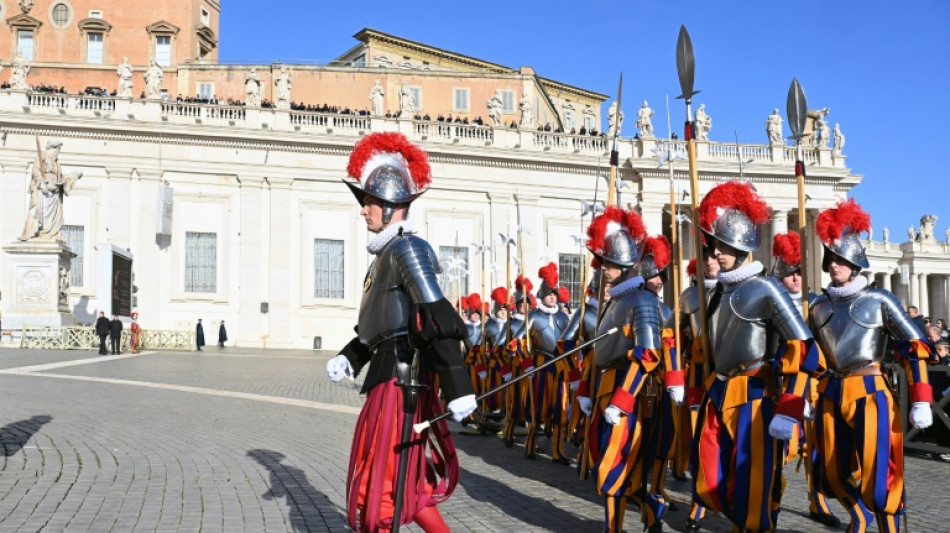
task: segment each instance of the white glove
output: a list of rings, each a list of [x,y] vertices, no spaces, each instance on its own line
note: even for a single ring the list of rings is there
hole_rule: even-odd
[[[527,373],[532,371],[536,368],[535,367],[532,363],[532,365],[526,368],[525,367],[521,367],[523,368],[523,373]]]
[[[803,418],[807,420],[815,420],[815,409],[810,403],[806,401],[803,414]]]
[[[578,396],[577,400],[580,410],[586,415],[590,415],[592,411],[592,402],[591,398],[587,397]]]
[[[472,414],[477,409],[477,404],[474,393],[452,400],[447,407],[452,413],[453,418],[456,422],[460,422],[465,418]]]
[[[666,389],[671,399],[675,405],[680,406],[684,405],[685,397],[685,386],[671,386]]]
[[[912,405],[910,415],[910,420],[913,427],[923,429],[931,426],[933,422],[931,407],[928,402],[914,402]]]
[[[580,380],[577,380],[569,382],[569,390],[572,391],[576,391],[579,386],[580,382]]]
[[[504,382],[506,382],[510,381],[512,377],[512,373],[510,371],[502,375],[502,378]]]
[[[344,376],[352,380],[354,374],[353,369],[349,361],[345,355],[337,355],[329,360],[327,363],[327,371],[329,379],[333,382],[339,382]]]
[[[776,414],[769,426],[769,435],[778,440],[790,440],[798,422],[797,420],[786,415],[780,414]]]
[[[611,404],[605,409],[604,413],[604,417],[607,422],[612,425],[616,425],[620,423],[621,418],[624,414],[621,409]]]
[[[487,372],[483,371],[479,372],[478,371],[477,376],[480,378],[478,379],[485,380],[487,377]]]

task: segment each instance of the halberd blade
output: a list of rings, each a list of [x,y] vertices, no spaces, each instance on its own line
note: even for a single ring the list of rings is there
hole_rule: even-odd
[[[677,43],[677,49],[676,54],[678,75],[681,87],[682,94],[676,98],[690,100],[692,96],[700,92],[694,90],[695,61],[693,49],[689,35],[685,25],[681,25]]]
[[[622,109],[621,105],[622,97],[622,92],[623,76],[622,71],[620,74],[617,95],[616,100],[617,104],[617,108],[618,116]],[[619,127],[617,129],[619,132]]]
[[[788,92],[787,103],[787,115],[789,126],[792,131],[792,139],[799,140],[803,137],[807,118],[807,103],[805,94],[801,85],[797,78],[794,78]]]

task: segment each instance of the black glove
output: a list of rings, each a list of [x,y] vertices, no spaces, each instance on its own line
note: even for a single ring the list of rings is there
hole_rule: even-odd
[[[467,330],[460,316],[449,302],[444,298],[431,303],[416,304],[411,307],[410,330],[410,340],[415,347],[423,347],[438,339],[451,339],[462,340],[467,337]]]
[[[369,362],[371,358],[371,354],[366,346],[360,342],[359,337],[354,337],[339,353],[339,355],[344,355],[347,359],[353,369],[354,377],[359,374],[362,367]]]

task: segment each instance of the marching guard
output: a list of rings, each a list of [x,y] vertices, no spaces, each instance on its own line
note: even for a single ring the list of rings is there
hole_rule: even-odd
[[[776,527],[782,483],[779,469],[782,461],[780,440],[789,440],[795,425],[805,414],[805,394],[810,376],[823,372],[823,364],[811,334],[785,290],[773,278],[763,276],[764,266],[748,256],[760,246],[760,225],[770,219],[770,209],[748,183],[728,182],[714,188],[705,196],[699,208],[699,224],[720,265],[719,282],[710,299],[708,313],[708,333],[712,354],[706,354],[716,374],[708,379],[708,388],[700,408],[697,433],[694,438],[692,473],[695,496],[705,507],[725,514],[734,525],[734,531],[751,532],[771,531]],[[773,356],[786,384],[784,391],[778,392],[766,340],[768,329],[777,330],[787,343]]]
[[[888,291],[871,287],[859,271],[869,266],[859,235],[870,230],[870,216],[852,198],[820,214],[816,222],[816,232],[824,247],[822,268],[833,280],[811,310],[810,323],[828,362],[829,373],[819,384],[816,422],[819,473],[829,489],[851,514],[849,533],[864,533],[871,519],[867,511],[874,513],[880,533],[896,533],[900,530],[898,520],[904,509],[903,431],[898,403],[881,366],[891,340],[895,357],[905,369],[909,385],[910,421],[915,428],[926,428],[932,424],[932,391],[925,366],[931,357],[930,348],[895,296]]]
[[[594,355],[599,373],[596,383],[593,410],[590,401],[579,403],[592,416],[590,442],[598,492],[605,497],[604,531],[611,533],[622,531],[627,495],[632,490],[633,471],[641,457],[645,413],[652,411],[658,388],[665,385],[657,378],[663,358],[663,344],[661,338],[661,312],[656,298],[642,291],[643,278],[638,275],[637,264],[640,260],[646,232],[639,214],[611,206],[601,215],[594,219],[588,229],[588,247],[600,263],[604,282],[611,282],[610,300],[605,309],[598,334],[618,326],[624,332],[595,344]],[[661,519],[667,505],[661,493],[645,495],[642,516],[645,526],[651,532],[663,531]],[[666,374],[666,387],[679,387],[679,395],[683,394],[682,373],[670,372]]]
[[[360,140],[352,152],[347,169],[351,180],[344,180],[362,207],[361,213],[369,231],[376,234],[367,247],[375,257],[365,278],[356,337],[326,365],[331,381],[354,377],[366,367],[362,392],[368,395],[356,424],[347,477],[347,520],[350,528],[361,533],[400,528],[400,524],[414,522],[429,533],[450,531],[435,506],[449,497],[458,483],[459,467],[454,445],[446,423],[438,423],[418,438],[411,439],[413,424],[442,413],[438,392],[433,386],[434,374],[438,374],[441,391],[456,422],[471,414],[477,406],[459,346],[467,331],[452,304],[445,299],[437,282],[438,258],[428,243],[415,235],[408,219],[409,204],[427,190],[432,179],[427,154],[398,133],[373,133]]]
[[[809,507],[809,518],[815,521],[831,527],[840,527],[840,521],[830,510],[823,490],[813,474],[813,467],[817,452],[814,417],[804,419],[802,425],[794,432],[788,443],[786,464],[799,457],[800,464],[804,461]],[[770,273],[788,292],[797,310],[802,313],[804,296],[807,292],[809,307],[814,305],[817,295],[808,291],[802,286],[801,265],[801,237],[795,230],[774,235],[772,246],[772,264]],[[810,406],[817,405],[817,380],[810,380],[807,399]],[[777,346],[781,341],[776,334],[769,346]]]
[[[523,330],[526,313],[533,307],[533,301],[534,297],[531,293],[534,284],[523,275],[519,274],[515,281],[515,291],[512,298],[514,306],[509,322],[510,332],[507,344],[505,348],[511,369],[505,380],[514,379],[534,368],[531,357],[525,353],[525,349],[516,333]],[[515,436],[515,426],[526,422],[530,423],[529,395],[532,389],[531,384],[534,378],[527,378],[508,388],[506,395],[506,418],[503,438],[506,446],[510,448],[514,446]],[[535,451],[526,447],[526,455]]]

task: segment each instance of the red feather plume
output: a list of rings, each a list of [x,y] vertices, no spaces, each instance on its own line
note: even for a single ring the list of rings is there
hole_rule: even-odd
[[[670,243],[664,235],[660,235],[655,237],[647,237],[644,244],[644,255],[648,254],[653,255],[655,264],[658,270],[662,270],[668,266],[670,261]]]
[[[399,153],[406,161],[410,174],[418,189],[422,190],[431,183],[431,170],[426,152],[410,142],[403,134],[394,132],[385,132],[381,133],[372,133],[362,138],[356,145],[350,156],[347,168],[349,176],[359,181],[364,167],[373,156],[379,153]]]
[[[638,241],[646,236],[646,230],[641,217],[637,212],[627,211],[615,206],[606,207],[604,212],[593,219],[587,230],[588,239],[586,245],[588,249],[595,253],[603,252],[608,225],[612,222],[617,223],[627,231]]]
[[[595,270],[599,270],[602,266],[599,259],[598,258],[594,256],[591,260],[590,265],[591,269]]]
[[[770,208],[748,182],[730,181],[714,187],[703,199],[699,208],[700,221],[701,227],[708,230],[712,228],[712,224],[720,215],[718,210],[730,208],[740,210],[748,216],[754,224],[762,224],[770,219]]]
[[[467,296],[463,296],[459,298],[458,308],[466,312],[469,308],[468,298]]]
[[[503,307],[507,305],[508,301],[508,292],[506,288],[501,286],[494,289],[491,293],[491,299],[498,305]]]
[[[799,265],[801,260],[800,235],[795,231],[789,231],[788,233],[780,234],[776,234],[773,239],[772,254],[773,257],[781,258],[787,265]]]
[[[568,303],[570,300],[570,293],[567,287],[562,285],[558,289],[558,301],[562,303]]]
[[[857,233],[870,231],[871,222],[870,216],[853,198],[839,203],[835,208],[825,210],[819,214],[816,223],[816,232],[821,241],[829,244],[841,239],[842,233],[848,230]]]
[[[523,292],[528,292],[530,293],[533,289],[533,285],[530,279],[525,277],[521,274],[519,274],[515,281],[515,285],[516,291]]]
[[[559,282],[558,269],[557,265],[551,261],[549,264],[539,269],[538,276],[546,283],[549,288],[553,289],[557,287]]]
[[[686,271],[689,277],[695,277],[697,270],[697,260],[694,258],[689,261]]]
[[[473,293],[469,295],[467,300],[468,304],[468,309],[471,311],[481,311],[482,305],[481,296],[477,293]]]
[[[529,292],[527,294],[529,305],[529,309],[536,309],[538,304],[537,305],[537,300],[535,296]]]
[[[487,316],[490,312],[491,308],[490,309],[490,305],[488,302],[484,302],[483,305],[483,310],[482,314]]]

